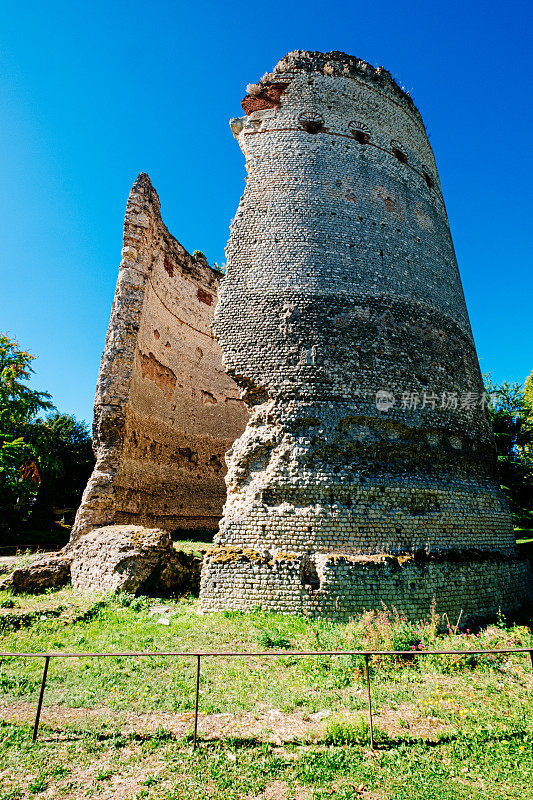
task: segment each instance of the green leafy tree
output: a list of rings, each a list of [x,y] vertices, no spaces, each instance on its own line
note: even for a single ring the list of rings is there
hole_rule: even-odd
[[[529,423],[533,425],[533,371],[528,377],[525,382],[524,389],[524,401],[528,418]]]
[[[517,383],[511,384],[507,382],[497,385],[487,382],[487,391],[491,398],[491,419],[496,443],[498,472],[499,481],[508,499],[515,526],[529,530],[533,529],[533,415],[530,410],[527,394],[529,377],[524,389]],[[533,389],[530,382],[529,391]]]
[[[42,419],[36,420],[33,429],[35,451],[39,452],[39,464],[41,472],[41,481],[36,501],[29,520],[30,526],[38,528],[49,528],[54,520],[54,508],[75,509],[80,503],[82,494],[94,465],[94,457],[91,438],[87,425],[79,421],[72,415],[55,411]]]
[[[38,452],[35,447],[34,440],[33,421],[37,413],[53,408],[49,393],[33,390],[26,384],[32,372],[31,364],[35,357],[20,348],[18,342],[6,334],[0,334],[0,530],[10,530],[15,523],[26,517],[31,507],[32,500],[37,494],[41,478],[38,463]]]

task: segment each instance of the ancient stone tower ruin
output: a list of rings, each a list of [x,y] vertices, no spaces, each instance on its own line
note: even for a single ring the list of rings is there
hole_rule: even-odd
[[[273,611],[346,614],[391,603],[412,617],[427,613],[434,597],[439,611],[464,618],[517,607],[528,592],[529,568],[518,559],[510,516],[494,474],[495,451],[482,382],[435,161],[420,114],[410,98],[384,70],[338,52],[326,54],[297,51],[286,56],[249,91],[242,104],[246,117],[232,120],[231,127],[246,158],[247,184],[232,226],[227,268],[213,325],[229,374],[241,388],[252,417],[228,456],[227,499],[215,549],[203,566],[201,597],[203,610],[265,608]]]
[[[140,174],[129,195],[125,218],[122,257],[95,397],[93,434],[97,464],[86,488],[72,532],[72,540],[93,529],[106,525],[126,523],[174,531],[178,529],[216,529],[225,497],[225,452],[245,428],[247,414],[234,381],[225,374],[219,346],[210,328],[221,274],[209,267],[203,255],[192,257],[169,232],[161,217],[159,198],[146,173]]]

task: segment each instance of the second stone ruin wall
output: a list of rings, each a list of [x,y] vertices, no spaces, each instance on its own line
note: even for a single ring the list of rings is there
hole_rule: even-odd
[[[141,174],[130,193],[125,220],[123,254],[95,399],[94,437],[97,462],[76,518],[73,536],[103,525],[129,523],[172,530],[181,529],[216,529],[225,498],[225,454],[246,426],[247,412],[234,382],[225,373],[219,347],[209,327],[217,300],[219,276],[202,257],[193,258],[168,231],[161,218],[159,200],[147,175]]]

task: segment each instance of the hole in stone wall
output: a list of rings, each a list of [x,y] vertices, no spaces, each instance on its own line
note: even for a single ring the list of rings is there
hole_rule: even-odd
[[[291,427],[291,431],[296,434],[300,433],[307,430],[311,428],[315,428],[320,426],[320,420],[315,417],[310,416],[308,417],[303,417],[295,419]]]
[[[406,164],[408,162],[407,155],[401,150],[397,148],[393,148],[392,152],[395,158],[402,163]]]
[[[426,172],[424,172],[423,175],[425,181],[429,189],[434,189],[434,182],[430,175]]]
[[[299,117],[300,124],[305,131],[311,134],[316,134],[324,129],[324,120],[321,114],[317,112],[303,112]]]
[[[211,294],[200,288],[197,288],[197,297],[200,302],[204,303],[209,306],[213,304],[213,297]]]
[[[164,259],[164,268],[170,277],[173,277],[174,273],[174,267],[171,261],[166,257]]]
[[[301,123],[305,131],[311,134],[315,134],[321,131],[324,127],[323,123],[316,121],[305,121]]]
[[[301,578],[302,586],[308,590],[313,591],[318,591],[320,588],[320,581],[314,561],[307,555],[305,555],[302,561]]]
[[[363,144],[367,144],[370,140],[370,130],[367,125],[360,121],[353,120],[348,123],[348,127],[352,135],[358,143]]]
[[[361,144],[365,144],[369,143],[370,139],[370,135],[366,132],[361,130],[352,130],[351,132],[356,141]]]

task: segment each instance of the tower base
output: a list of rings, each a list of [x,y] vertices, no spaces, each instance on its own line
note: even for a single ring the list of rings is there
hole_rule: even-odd
[[[356,555],[331,552],[316,554],[311,558],[306,553],[286,552],[264,552],[234,547],[217,547],[206,556],[202,572],[201,609],[205,612],[232,610],[250,611],[259,607],[263,610],[290,614],[325,615],[341,621],[366,610],[393,607],[413,622],[428,616],[433,606],[440,615],[446,613],[451,622],[461,617],[461,625],[493,617],[500,611],[506,614],[514,612],[533,597],[533,584],[529,562],[525,559],[494,553],[471,551],[446,552],[428,555],[423,551],[394,555]]]

